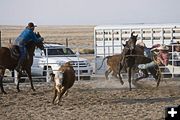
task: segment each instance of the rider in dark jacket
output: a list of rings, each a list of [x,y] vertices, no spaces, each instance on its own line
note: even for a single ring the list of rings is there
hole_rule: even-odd
[[[14,44],[18,46],[19,46],[20,53],[20,57],[17,65],[15,69],[19,72],[21,71],[21,66],[23,62],[26,57],[27,53],[27,49],[26,46],[27,42],[33,40],[31,41],[38,42],[42,39],[37,38],[35,33],[34,32],[35,27],[36,27],[38,26],[34,25],[35,24],[31,22],[29,23],[28,24],[28,25],[17,38],[18,39],[16,39]]]

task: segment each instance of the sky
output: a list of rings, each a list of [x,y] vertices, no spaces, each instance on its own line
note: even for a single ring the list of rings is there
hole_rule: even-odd
[[[114,25],[123,24],[146,23],[180,23],[180,0],[0,0],[0,25],[22,25],[26,24],[31,21],[38,25]]]

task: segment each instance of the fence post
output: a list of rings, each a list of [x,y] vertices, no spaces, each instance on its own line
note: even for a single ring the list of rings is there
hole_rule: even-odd
[[[79,68],[80,70],[79,65],[79,55],[80,57],[79,51],[79,47],[78,50],[76,53],[76,54],[78,58],[78,82],[80,79],[80,71]]]
[[[9,44],[13,43],[12,42],[10,38],[9,40]]]
[[[13,75],[14,79],[14,83],[17,85],[18,84],[17,71],[14,70],[14,74]]]
[[[68,47],[68,38],[66,38],[66,47]]]
[[[49,70],[48,65],[49,67],[48,62],[49,64],[48,57],[49,57],[48,54],[48,49],[47,48],[45,49],[46,55],[46,63],[47,61],[46,65],[47,63],[46,70],[46,82],[50,83],[48,82],[50,82],[49,74]]]

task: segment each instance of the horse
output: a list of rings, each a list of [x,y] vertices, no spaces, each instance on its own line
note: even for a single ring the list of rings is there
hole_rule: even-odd
[[[125,43],[124,48],[122,52],[123,57],[124,55],[122,63],[120,64],[119,75],[120,76],[121,69],[124,67],[126,67],[128,75],[129,89],[131,92],[131,78],[132,68],[137,69],[137,65],[142,64],[150,63],[152,60],[153,59],[144,56],[144,47],[143,47],[136,45],[137,37],[138,36],[134,36],[132,32],[130,39]],[[149,72],[151,73],[157,82],[157,86],[158,88],[161,78],[161,77],[159,66],[155,66],[152,68],[150,68],[146,70],[142,70],[142,71],[144,75],[139,77],[140,78],[136,78],[133,83],[135,83],[141,79],[145,78],[149,76],[148,73]],[[122,79],[119,80],[122,81]]]
[[[3,80],[4,74],[6,69],[13,70],[14,70],[17,65],[20,54],[19,53],[19,47],[14,45],[11,47],[13,48],[1,47],[0,50],[0,81],[1,92],[5,94],[7,94],[4,89],[3,86]],[[26,46],[27,46],[27,54],[28,54],[22,65],[22,71],[23,69],[26,73],[30,81],[31,87],[32,90],[35,91],[32,81],[31,71],[31,67],[33,63],[33,58],[34,52],[36,47],[41,48],[39,49],[44,50],[43,39],[41,36],[38,31],[38,33],[36,33],[37,38],[42,38],[39,42],[36,43],[32,41],[28,42]],[[20,79],[22,75],[22,72],[18,72],[17,74],[17,78],[18,82],[16,87],[18,92],[20,92],[19,85]],[[12,51],[16,51],[17,54],[15,56]]]
[[[131,71],[134,66],[135,62],[135,57],[131,56],[126,56],[129,55],[135,54],[135,49],[137,38],[138,35],[134,36],[134,34],[133,36],[134,32],[132,32],[130,37],[128,41],[126,41],[126,45],[125,43],[124,48],[121,54],[122,54],[123,58],[123,59],[120,64],[119,66],[120,66],[119,72],[119,76],[121,76],[120,74],[123,67],[127,67],[126,68],[128,75],[128,79],[130,91],[131,91]],[[121,77],[119,77],[119,79],[122,85],[123,85],[124,82],[123,82]],[[141,55],[143,55],[142,53]]]

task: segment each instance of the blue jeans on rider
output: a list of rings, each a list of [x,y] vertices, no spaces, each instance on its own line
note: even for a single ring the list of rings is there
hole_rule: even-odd
[[[19,61],[21,61],[21,62],[25,59],[27,51],[25,46],[19,46],[20,52],[20,56]]]
[[[157,65],[156,64],[153,60],[152,62],[145,64],[139,64],[138,67],[140,69],[146,69],[151,68]]]
[[[25,58],[27,53],[27,51],[24,40],[22,38],[18,37],[15,41],[15,45],[19,46],[20,54],[19,63],[21,64]]]

